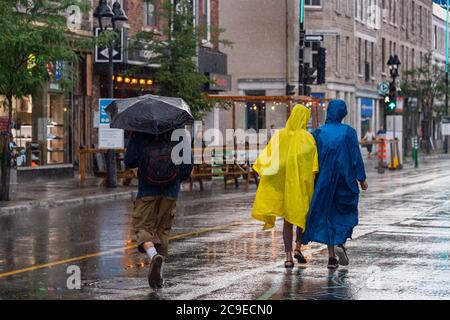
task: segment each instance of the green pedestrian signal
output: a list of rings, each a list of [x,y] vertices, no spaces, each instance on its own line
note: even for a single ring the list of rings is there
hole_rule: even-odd
[[[388,105],[388,108],[392,111],[394,111],[396,109],[396,105],[397,106],[395,101],[390,101]]]

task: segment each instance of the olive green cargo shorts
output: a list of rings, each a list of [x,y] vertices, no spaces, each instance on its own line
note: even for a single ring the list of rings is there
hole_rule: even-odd
[[[132,216],[132,223],[134,234],[134,240],[138,245],[138,250],[144,253],[145,251],[142,246],[144,242],[153,242],[158,253],[166,257],[168,256],[168,247],[169,237],[176,211],[176,199],[162,196],[148,196],[137,199],[134,203],[134,208]]]

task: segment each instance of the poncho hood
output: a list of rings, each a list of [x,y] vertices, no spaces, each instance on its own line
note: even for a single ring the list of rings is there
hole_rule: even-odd
[[[292,111],[290,116],[286,124],[286,128],[288,131],[292,131],[305,130],[310,119],[311,111],[303,105],[297,104]]]
[[[342,122],[342,121],[348,113],[346,104],[344,100],[337,99],[329,102],[327,110],[327,118],[326,123],[335,122]]]

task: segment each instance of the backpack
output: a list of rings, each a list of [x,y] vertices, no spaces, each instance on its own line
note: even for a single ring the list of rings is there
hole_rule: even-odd
[[[174,182],[178,175],[177,167],[173,162],[171,158],[172,148],[172,144],[170,140],[159,137],[155,137],[152,141],[148,142],[146,146],[143,149],[138,171],[139,178],[148,184],[157,187],[164,187]]]

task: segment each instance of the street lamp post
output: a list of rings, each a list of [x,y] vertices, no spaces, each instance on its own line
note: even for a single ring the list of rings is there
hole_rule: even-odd
[[[298,94],[301,96],[306,94],[306,85],[305,81],[306,77],[305,72],[307,72],[305,69],[305,37],[306,33],[304,24],[305,8],[305,0],[300,0],[299,23],[299,69],[298,90]]]
[[[399,67],[401,63],[397,55],[391,56],[393,55],[391,55],[387,63],[388,67],[389,67],[390,73],[392,80],[390,88],[394,88],[393,92],[390,92],[390,104],[394,104],[395,108],[396,106],[396,99],[397,101],[396,92],[396,79],[399,75]],[[395,129],[396,122],[394,117],[393,124],[393,138],[395,141],[396,137],[396,127]],[[390,108],[394,110],[396,109],[394,108]]]
[[[99,27],[101,31],[105,31],[112,27],[113,31],[119,34],[127,18],[119,2],[116,0],[112,8],[108,5],[107,0],[100,0],[98,5],[95,10],[93,16],[98,19]],[[116,157],[115,150],[108,148],[106,166],[107,171],[106,186],[112,188],[117,187],[117,178]],[[107,78],[108,88],[108,98],[114,98],[113,77],[114,71],[113,54],[114,56],[115,41],[114,41],[108,45],[108,74]]]

